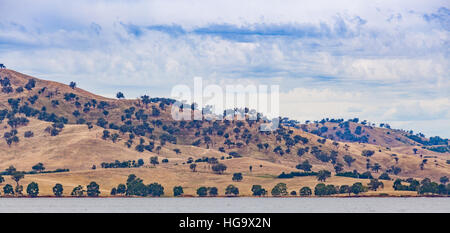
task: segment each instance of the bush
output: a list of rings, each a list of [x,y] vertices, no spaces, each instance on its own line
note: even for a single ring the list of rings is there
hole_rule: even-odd
[[[261,185],[253,185],[251,190],[253,194],[251,195],[256,196],[265,196],[267,192]]]
[[[272,196],[286,196],[288,194],[287,189],[287,185],[284,183],[278,183],[278,184],[274,186],[274,187],[271,191]]]
[[[378,179],[383,180],[391,180],[391,179],[387,173],[382,173],[379,177]]]
[[[243,178],[242,173],[234,173],[232,179],[233,181],[237,181],[238,182],[242,180]]]
[[[238,196],[239,194],[239,190],[236,186],[229,184],[231,185],[228,185],[225,191],[225,195],[230,196]]]
[[[197,189],[197,194],[198,196],[203,197],[207,196],[208,192],[208,189],[205,187],[203,186]]]
[[[313,176],[317,176],[318,173],[316,172],[291,172],[287,174],[286,175],[283,171],[278,177],[279,178],[291,178],[296,177]]]
[[[27,138],[29,138],[34,136],[34,133],[31,131],[27,131],[24,133],[24,137]]]
[[[312,195],[312,191],[309,187],[305,186],[306,187],[302,187],[299,191],[300,196],[310,196]]]
[[[370,150],[363,150],[362,152],[362,156],[369,157],[371,157],[375,152],[376,151]]]
[[[173,192],[175,197],[180,196],[184,193],[183,190],[184,189],[180,186],[176,186],[173,188]]]
[[[37,183],[33,182],[31,182],[27,187],[27,193],[30,197],[34,197],[38,196],[39,192],[39,187]]]

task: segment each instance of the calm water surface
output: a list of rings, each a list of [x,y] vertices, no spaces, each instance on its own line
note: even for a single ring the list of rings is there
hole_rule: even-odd
[[[153,212],[174,213],[189,213],[193,212],[202,213],[212,212],[221,213],[241,212],[242,213],[298,213],[331,212],[360,213],[367,212],[404,213],[414,212],[427,213],[434,213],[439,212],[450,213],[450,198],[334,198],[246,198],[241,198],[37,198],[33,199],[27,198],[0,198],[0,212],[74,212],[78,213],[91,212],[126,213],[130,212],[135,213]]]

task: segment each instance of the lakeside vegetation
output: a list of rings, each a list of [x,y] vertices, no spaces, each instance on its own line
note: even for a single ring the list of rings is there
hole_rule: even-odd
[[[323,170],[315,173],[318,180],[322,182],[313,187],[303,186],[292,189],[288,189],[287,185],[281,182],[277,184],[269,190],[272,197],[288,197],[297,196],[301,197],[318,196],[341,196],[345,194],[349,196],[357,196],[362,195],[370,190],[375,191],[384,188],[384,183],[378,179],[371,179],[366,185],[360,182],[356,182],[351,185],[336,185],[323,183],[330,174]],[[117,185],[111,189],[110,193],[102,196],[129,197],[155,197],[166,196],[162,185],[156,182],[145,184],[142,179],[131,173],[125,182]],[[450,185],[448,176],[443,176],[438,183],[431,181],[428,177],[420,181],[411,178],[404,180],[400,179],[396,179],[393,186],[394,190],[399,191],[405,190],[417,192],[417,196],[430,195],[450,196]],[[10,184],[3,185],[5,178],[0,175],[0,183],[3,187],[0,193],[0,197],[38,197],[40,192],[38,182],[30,182],[26,187],[26,194],[23,193],[23,186],[19,183],[26,175],[22,172],[14,171],[10,168],[8,175],[16,182],[15,187]],[[202,186],[197,188],[196,193],[197,197],[212,197],[219,196],[236,197],[240,195],[239,188],[230,183],[225,189],[224,193],[220,195],[217,187],[208,187]],[[97,197],[101,194],[100,185],[93,181],[85,186],[80,184],[72,189],[70,193],[71,197]],[[268,196],[269,192],[265,188],[255,183],[251,188],[252,196]],[[69,196],[64,194],[64,188],[62,184],[57,183],[52,187],[53,197]],[[173,197],[179,197],[186,196],[182,186],[173,186]],[[234,173],[231,180],[235,182],[240,182],[243,178],[241,173]],[[378,196],[388,196],[384,192]]]

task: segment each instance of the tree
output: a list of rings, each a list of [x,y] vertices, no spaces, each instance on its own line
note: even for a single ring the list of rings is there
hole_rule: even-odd
[[[243,178],[242,173],[234,173],[232,179],[233,181],[237,181],[238,182],[242,180]]]
[[[5,195],[14,195],[14,191],[13,187],[9,184],[7,184],[3,187],[3,191]]]
[[[75,89],[76,87],[76,82],[71,81],[69,85],[72,89]]]
[[[368,189],[370,190],[377,191],[377,189],[381,187],[382,189],[384,186],[383,182],[382,182],[377,179],[371,179],[371,180],[368,184]]]
[[[1,174],[0,176],[0,184],[4,182],[5,180],[3,176]]]
[[[95,182],[91,182],[87,187],[87,195],[90,197],[97,197],[100,193],[99,189],[99,185]]]
[[[53,190],[53,192],[56,197],[61,197],[63,193],[63,186],[60,184],[59,183],[55,184],[55,185],[52,190]]]
[[[343,157],[345,162],[346,162],[349,167],[351,167],[351,164],[355,161],[357,160],[355,159],[349,155],[346,155]]]
[[[287,185],[284,183],[278,183],[278,184],[274,186],[274,187],[271,191],[272,196],[284,196],[288,195],[287,189]]]
[[[123,184],[119,184],[117,188],[117,194],[125,194],[127,190],[126,186]]]
[[[329,194],[327,190],[327,188],[325,184],[324,183],[320,183],[315,186],[314,195],[319,196],[324,196]]]
[[[148,194],[152,196],[153,197],[158,197],[162,195],[164,195],[164,187],[158,183],[155,182],[155,183],[150,184],[148,187]]]
[[[362,192],[364,192],[364,188],[362,184],[363,183],[357,182],[353,184],[350,189],[352,193],[355,193],[353,194],[357,195]]]
[[[303,161],[300,165],[299,163],[296,167],[297,169],[307,171],[311,171],[312,165],[310,165],[308,160]]]
[[[299,191],[300,196],[310,196],[312,195],[312,191],[309,187],[305,186],[306,187],[302,187]]]
[[[14,173],[15,171],[16,173],[16,168],[15,167],[11,165],[12,166],[10,166],[5,170],[9,176],[10,175]]]
[[[147,109],[148,105],[151,101],[150,97],[146,95],[142,96],[141,95],[141,100],[144,105],[145,103],[145,105]]]
[[[370,150],[363,150],[362,152],[362,156],[368,157],[372,156],[375,152],[376,151]]]
[[[336,173],[338,173],[342,171],[343,171],[343,165],[341,163],[337,163],[334,167]]]
[[[27,189],[27,193],[30,197],[34,197],[38,196],[39,192],[39,187],[37,183],[33,182],[32,181],[29,185],[28,183]]]
[[[225,194],[228,196],[238,196],[239,194],[239,189],[235,186],[231,184],[229,185],[228,185],[225,191]]]
[[[193,163],[191,163],[190,166],[190,168],[192,172],[196,172],[196,170],[197,164]]]
[[[206,187],[203,186],[197,189],[197,195],[201,197],[207,196],[207,191],[208,191]]]
[[[418,149],[417,148],[413,148],[414,155],[415,154],[417,154]]]
[[[114,186],[111,190],[110,195],[115,196],[117,193],[117,188],[115,187]]]
[[[208,190],[209,196],[217,196],[218,194],[218,189],[215,187],[208,187]]]
[[[377,174],[378,172],[381,168],[381,165],[379,163],[375,163],[372,167],[372,171],[375,171]]]
[[[41,171],[45,170],[45,168],[42,163],[39,163],[35,165],[31,168],[34,170],[38,172],[43,172]]]
[[[448,181],[449,183],[449,178],[446,176],[442,176],[444,177],[440,177],[440,182],[445,185]]]
[[[339,193],[343,194],[344,193],[348,193],[350,196],[351,191],[350,193],[350,187],[347,185],[341,185],[339,188]]]
[[[251,195],[256,196],[265,196],[267,192],[261,185],[253,185],[251,190],[253,194]]]
[[[227,166],[226,165],[221,163],[216,163],[218,164],[214,164],[211,169],[215,172],[214,173],[218,174],[222,174],[227,168]]]
[[[183,190],[182,186],[176,186],[173,188],[173,192],[175,197],[180,196],[184,193]]]
[[[16,189],[18,189],[19,185],[19,181],[24,178],[24,174],[23,172],[19,172],[15,171],[12,175],[12,179],[16,182]]]
[[[85,190],[83,190],[83,186],[79,185],[73,189],[71,193],[71,197],[72,196],[82,197],[84,194]]]
[[[150,162],[153,166],[157,166],[155,165],[159,164],[158,157],[156,156],[154,156],[150,158]]]
[[[125,98],[124,94],[122,92],[118,92],[116,95],[117,98],[120,99]]]
[[[325,182],[327,178],[331,177],[331,172],[326,170],[320,170],[317,175],[317,177],[318,181]]]

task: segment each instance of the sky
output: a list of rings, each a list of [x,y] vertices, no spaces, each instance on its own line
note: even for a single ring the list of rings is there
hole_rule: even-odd
[[[119,0],[101,1],[90,0],[68,1],[0,0],[0,62],[9,68],[39,78],[67,83],[76,80],[78,87],[113,98],[119,90],[128,98],[135,98],[145,94],[155,97],[170,97],[172,87],[178,84],[191,84],[194,77],[202,77],[205,83],[221,85],[232,84],[280,84],[280,114],[300,121],[321,119],[326,117],[347,119],[357,117],[376,123],[389,123],[391,127],[421,132],[428,136],[450,137],[450,2],[445,0],[369,1],[363,0],[345,1],[267,1],[261,0],[237,1],[233,0],[219,1],[198,0],[182,1],[123,1]]]

